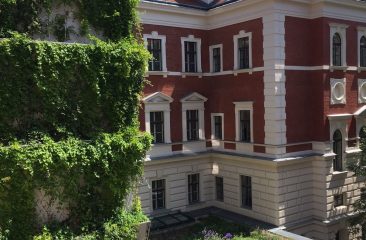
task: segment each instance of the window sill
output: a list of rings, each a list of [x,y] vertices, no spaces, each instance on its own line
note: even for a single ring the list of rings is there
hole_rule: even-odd
[[[151,75],[160,75],[164,76],[165,79],[168,75],[168,71],[149,71],[146,73],[146,77],[147,77]]]
[[[253,72],[253,68],[248,68],[246,69],[239,69],[233,70],[234,77],[235,76],[236,76],[240,73],[249,73],[251,75]]]
[[[252,211],[254,209],[252,207],[242,206],[241,205],[241,209],[243,209]]]
[[[358,67],[358,71],[359,73],[365,71],[366,71],[366,67]]]
[[[333,170],[332,175],[336,176],[347,175],[348,171],[334,171]]]
[[[333,72],[335,70],[343,70],[341,71],[346,72],[348,67],[346,66],[330,66],[330,72]]]
[[[202,78],[203,74],[202,72],[182,72],[182,77],[184,78],[188,76],[199,76],[197,77]]]

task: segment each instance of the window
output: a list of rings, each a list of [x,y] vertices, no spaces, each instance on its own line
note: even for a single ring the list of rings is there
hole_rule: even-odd
[[[340,240],[341,239],[340,236],[340,231],[337,231],[335,236],[335,240]]]
[[[219,201],[223,201],[224,199],[223,182],[223,178],[221,177],[215,177],[216,185],[216,200]]]
[[[238,41],[238,53],[239,69],[245,69],[249,68],[249,37],[245,37],[243,38],[239,38]]]
[[[330,28],[330,65],[334,67],[345,67],[347,66],[346,59],[346,52],[347,48],[346,39],[348,25],[341,24],[337,23],[331,23],[329,24]]]
[[[249,101],[250,102],[234,102],[235,106],[235,118],[236,136],[235,140],[238,142],[244,142],[248,143],[252,141],[253,139],[253,102]]]
[[[170,124],[170,103],[174,100],[170,97],[160,92],[156,92],[143,98],[144,105],[145,109],[145,130],[153,135],[154,138],[153,143],[171,143]]]
[[[192,35],[187,36],[189,37],[183,37],[181,38],[182,50],[182,72],[187,73],[202,73],[201,62],[201,39],[197,38],[196,38]]]
[[[233,39],[234,41],[234,70],[248,69],[252,68],[252,33],[243,31],[240,31],[238,35],[234,35]]]
[[[223,114],[212,114],[212,122],[211,120],[212,128],[212,138],[215,139],[219,140],[223,140]]]
[[[188,175],[188,198],[189,204],[191,204],[196,203],[200,201],[199,192],[199,174],[190,174],[192,175]]]
[[[361,188],[361,192],[360,197],[361,200],[366,201],[366,188]]]
[[[208,99],[196,92],[194,92],[180,100],[182,104],[182,132],[183,142],[201,140],[205,140],[204,121],[204,103]],[[195,143],[188,143],[191,144],[200,144],[203,142],[197,142]]]
[[[152,196],[153,206],[153,210],[156,210],[165,208],[165,181],[163,178],[162,180],[158,180],[152,181]]]
[[[152,59],[149,60],[149,63],[148,68],[149,72],[167,72],[166,59],[166,36],[160,35],[155,31],[154,31],[150,34],[144,34],[144,38],[145,46],[148,50],[152,56]]]
[[[149,38],[147,39],[148,45],[148,50],[151,54],[152,55],[152,59],[149,60],[149,71],[162,71],[162,47],[161,49],[162,40],[160,39],[153,39]]]
[[[342,42],[341,37],[338,32],[333,35],[333,66],[342,66]]]
[[[338,195],[334,195],[334,207],[336,207],[344,205],[343,202],[343,194],[336,194]]]
[[[223,44],[217,44],[219,45],[214,45],[209,47],[210,63],[210,72],[215,73],[223,71],[223,65],[222,67],[223,61],[223,54],[222,50],[223,48]]]
[[[164,112],[150,112],[150,129],[151,133],[154,138],[153,143],[164,143]]]
[[[186,41],[185,44],[185,68],[186,72],[197,72],[197,43],[195,42],[190,42]]]
[[[242,194],[241,203],[242,207],[251,209],[252,207],[252,186],[251,177],[247,176],[241,176],[241,196]]]
[[[333,135],[333,151],[336,155],[333,160],[333,171],[342,171],[342,162],[343,156],[342,151],[343,153],[342,146],[342,134],[340,130],[336,130]]]
[[[366,37],[364,36],[362,36],[360,40],[360,67],[366,67]]]
[[[188,110],[186,111],[187,121],[187,139],[188,141],[192,141],[199,140],[199,121],[198,110]]]
[[[251,125],[250,118],[250,110],[241,110],[239,111],[240,119],[240,141],[246,142],[250,142],[251,140],[251,130],[250,123]]]

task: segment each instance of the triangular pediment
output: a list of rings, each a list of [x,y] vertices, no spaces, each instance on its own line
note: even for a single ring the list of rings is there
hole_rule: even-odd
[[[169,103],[173,102],[173,98],[163,93],[159,92],[156,92],[143,98],[143,102],[146,104],[147,103]]]
[[[362,117],[366,117],[366,105],[357,110],[354,114],[356,117],[360,117],[358,116]]]
[[[180,100],[182,102],[206,102],[207,100],[207,98],[196,92],[194,92],[185,97]]]

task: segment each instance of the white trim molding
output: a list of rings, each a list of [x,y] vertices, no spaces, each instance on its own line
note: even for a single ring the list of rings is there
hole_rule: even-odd
[[[338,79],[331,78],[330,81],[330,103],[331,105],[340,104],[346,104],[346,78]]]
[[[170,103],[173,102],[173,98],[164,94],[160,92],[156,92],[144,98],[143,97],[143,101],[145,106],[145,130],[150,133],[150,112],[164,111],[164,143],[171,143],[171,138],[170,117]]]
[[[182,54],[181,58],[182,64],[182,73],[187,73],[187,75],[202,74],[201,55],[201,39],[199,38],[195,38],[194,35],[190,35],[187,37],[181,37],[181,50]],[[185,42],[194,42],[198,45],[196,45],[197,49],[196,48],[197,54],[197,72],[186,72],[185,65]]]
[[[205,140],[204,121],[204,104],[207,100],[207,98],[196,92],[194,92],[181,99],[180,101],[182,104],[182,130],[183,142],[187,142],[187,118],[186,111],[189,110],[198,110],[199,124],[199,140]]]
[[[210,65],[210,73],[216,73],[223,72],[223,44],[216,44],[218,45],[213,45],[209,46],[209,55],[210,61],[209,59]],[[220,70],[221,71],[217,72],[212,71],[214,70],[213,61],[213,49],[215,49],[216,48],[220,48]]]
[[[251,137],[250,142],[252,143],[254,142],[253,135],[253,102],[251,101],[244,101],[242,102],[233,102],[233,103],[235,106],[235,141],[240,142],[240,116],[239,111],[244,110],[249,110],[250,112],[250,135]]]
[[[154,31],[152,31],[151,34],[145,34],[143,35],[145,48],[147,49],[147,43],[148,45],[147,39],[157,39],[161,40],[162,61],[162,71],[158,73],[162,73],[162,75],[166,76],[167,74],[167,69],[166,50],[166,36],[164,35],[159,35],[158,32]],[[158,72],[156,71],[150,71],[148,72],[154,73]]]
[[[249,69],[252,69],[252,33],[250,32],[245,32],[244,30],[240,30],[238,34],[233,36],[234,48],[234,68],[233,66],[234,71],[238,70],[242,70],[240,69],[239,68],[238,44],[238,40],[241,38],[249,37]]]
[[[348,27],[348,25],[335,23],[331,23],[329,24],[330,28],[330,40],[329,38],[330,46],[330,67],[336,69],[340,67],[346,67],[347,65],[347,50],[346,52],[347,46],[347,36],[346,31]],[[342,66],[333,66],[333,36],[337,33],[340,35],[341,39],[341,60]]]
[[[366,79],[358,79],[358,103],[366,103]]]

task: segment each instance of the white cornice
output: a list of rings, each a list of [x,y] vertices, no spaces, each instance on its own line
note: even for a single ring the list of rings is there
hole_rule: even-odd
[[[221,6],[208,11],[204,11],[191,8],[183,7],[174,5],[148,2],[140,2],[139,9],[142,23],[178,27],[209,30],[250,20],[260,18],[271,12],[275,12],[283,14],[286,16],[291,16],[312,19],[322,17],[341,19],[366,23],[366,4],[352,0],[290,0],[286,1],[282,0],[247,0],[245,1],[240,1],[230,4]]]

